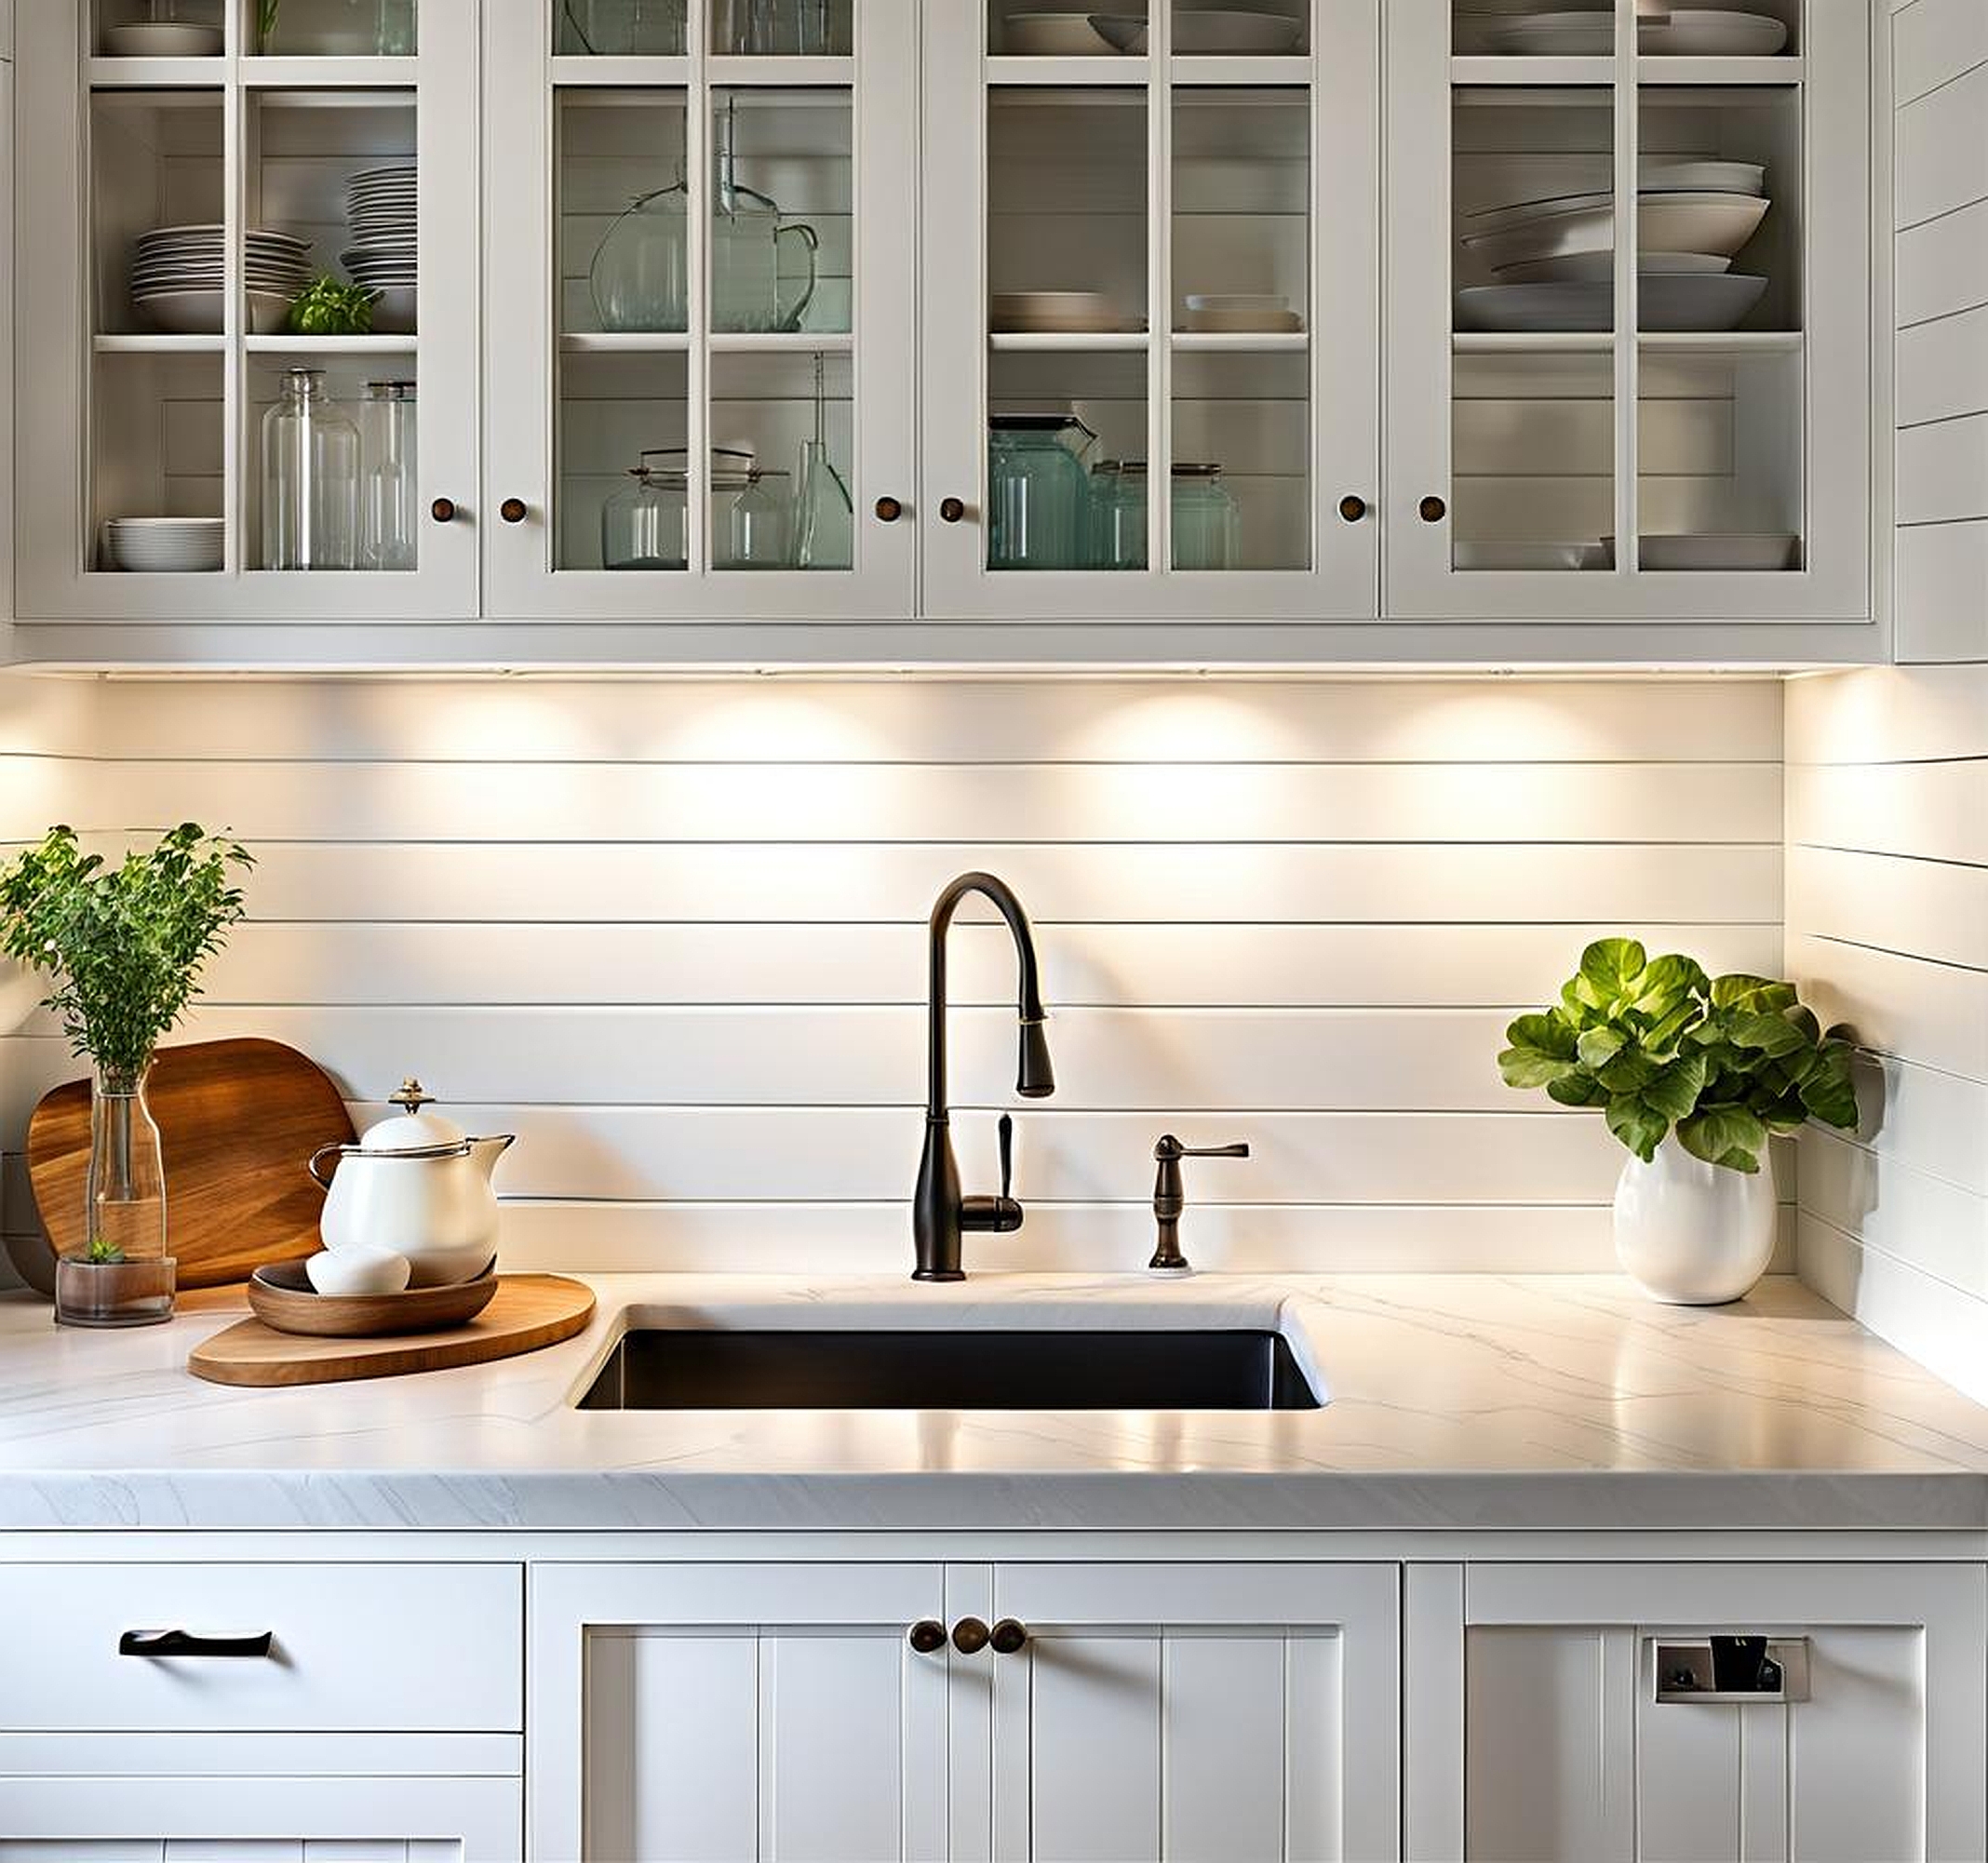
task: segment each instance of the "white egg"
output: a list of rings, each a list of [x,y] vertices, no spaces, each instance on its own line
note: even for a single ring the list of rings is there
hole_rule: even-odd
[[[323,1251],[306,1259],[305,1269],[315,1290],[323,1295],[350,1296],[396,1293],[406,1289],[411,1270],[407,1257],[398,1253],[369,1247],[354,1247],[332,1251]]]

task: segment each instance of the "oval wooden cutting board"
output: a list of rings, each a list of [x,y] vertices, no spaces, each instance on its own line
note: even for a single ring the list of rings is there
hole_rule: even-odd
[[[244,1281],[255,1267],[316,1253],[323,1195],[305,1171],[307,1159],[320,1145],[353,1141],[356,1133],[338,1087],[309,1057],[272,1039],[237,1039],[160,1049],[156,1056],[146,1096],[161,1137],[167,1189],[168,1240],[181,1289]],[[89,1142],[89,1082],[86,1079],[64,1083],[42,1098],[31,1119],[27,1142],[29,1173],[37,1209],[56,1253],[86,1246],[85,1200]]]
[[[584,1284],[558,1275],[501,1275],[496,1293],[476,1320],[449,1331],[367,1339],[311,1337],[279,1332],[254,1319],[245,1320],[212,1336],[189,1354],[188,1370],[205,1380],[234,1386],[287,1387],[376,1377],[475,1364],[528,1352],[571,1337],[584,1327],[595,1307],[595,1294]]]

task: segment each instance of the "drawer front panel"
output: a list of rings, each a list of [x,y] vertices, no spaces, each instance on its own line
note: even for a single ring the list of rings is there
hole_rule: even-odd
[[[8,1658],[0,1668],[0,1729],[58,1731],[517,1731],[521,1726],[521,1574],[511,1565],[156,1564],[20,1565],[9,1569]],[[233,1641],[254,1644],[267,1632],[267,1655],[225,1655],[198,1653]],[[132,1632],[141,1648],[190,1650],[185,1654],[120,1654]]]

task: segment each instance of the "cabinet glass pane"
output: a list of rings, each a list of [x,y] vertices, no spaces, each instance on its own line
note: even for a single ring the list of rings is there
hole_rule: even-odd
[[[1115,492],[1138,490],[1117,466],[1145,462],[1149,452],[1147,362],[1148,134],[1146,93],[1139,88],[997,88],[988,95],[989,480],[987,529],[989,568],[1007,570],[1135,569],[1147,564],[1145,513],[1118,502]]]
[[[687,0],[553,0],[553,44],[555,52],[568,56],[681,56],[686,50]]]
[[[850,489],[854,482],[851,365],[847,353],[782,351],[776,354],[719,352],[711,360],[709,557],[714,569],[848,570],[853,567],[854,525]]]
[[[642,337],[685,333],[689,323],[690,195],[686,183],[686,104],[683,91],[574,88],[558,93],[558,329],[563,340],[609,333],[638,344]]]
[[[1454,96],[1453,199],[1454,353],[1452,370],[1452,562],[1459,570],[1605,570],[1615,503],[1613,103],[1604,87],[1460,87]]]
[[[218,346],[208,354],[99,353],[95,358],[91,409],[89,536],[84,556],[90,568],[113,571],[212,572],[223,569],[225,508],[223,357]],[[196,526],[158,522],[186,517],[208,520]]]
[[[1284,56],[1308,50],[1310,0],[1249,0],[1247,7],[1234,7],[1218,0],[1170,0],[1171,52],[1176,57],[1224,56]],[[1141,19],[1106,15],[1101,21],[1104,32],[1117,43],[1129,38],[1133,50],[1145,49],[1143,40],[1135,37]],[[1144,16],[1145,6],[1123,6],[1122,16]]]
[[[1565,0],[1452,0],[1452,51],[1460,56],[1501,55],[1548,57],[1610,57],[1615,50],[1616,9],[1612,0],[1588,0],[1588,4],[1571,4]]]
[[[717,54],[758,57],[848,56],[852,50],[854,0],[713,0],[710,7],[711,51]]]
[[[682,570],[687,567],[689,510],[687,477],[688,355],[681,348],[666,352],[568,352],[560,358],[555,522],[555,567],[561,570]]]
[[[721,88],[712,94],[712,181],[709,239],[710,327],[715,333],[850,332],[853,297],[852,99],[846,88],[782,90]]]
[[[1310,562],[1310,235],[1311,120],[1307,94],[1303,89],[1182,87],[1173,99],[1172,320],[1172,565],[1175,570],[1303,569]]]
[[[419,0],[241,0],[245,9],[242,44],[264,55],[288,57],[333,56],[410,56],[418,50]]]
[[[91,48],[101,56],[220,57],[224,49],[223,0],[97,0],[92,10]]]

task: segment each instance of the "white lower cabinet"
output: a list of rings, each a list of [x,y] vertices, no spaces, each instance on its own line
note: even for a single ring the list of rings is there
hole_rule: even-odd
[[[1238,1863],[1396,1856],[1399,1810],[1396,1573],[1390,1565],[1023,1564],[545,1566],[534,1570],[528,1756],[536,1862],[665,1863],[738,1859],[1030,1859],[1030,1863]],[[937,1649],[913,1646],[919,1626],[946,1633]]]
[[[1988,1856],[1984,1828],[1983,1574],[1976,1565],[1472,1565],[1463,1573],[1462,1850],[1475,1863],[1869,1863]],[[1760,1633],[1784,1643],[1788,1699],[1706,1701],[1669,1686],[1692,1664],[1692,1638]],[[1424,1786],[1411,1766],[1411,1794]]]

